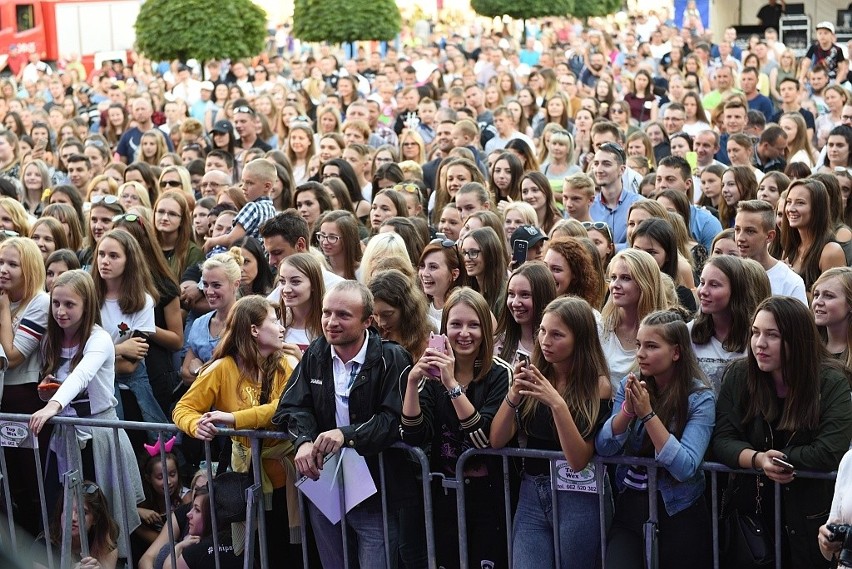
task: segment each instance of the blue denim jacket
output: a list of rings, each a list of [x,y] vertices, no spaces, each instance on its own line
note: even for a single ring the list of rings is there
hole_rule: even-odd
[[[695,390],[688,398],[689,406],[686,425],[680,438],[670,435],[661,452],[655,454],[655,459],[664,470],[659,471],[658,484],[668,515],[672,516],[692,505],[703,496],[705,481],[704,474],[700,467],[709,444],[715,422],[715,398],[712,388]],[[596,437],[596,451],[602,456],[612,456],[618,454],[636,455],[646,435],[645,430],[638,420],[632,422],[625,432],[616,436],[612,430],[612,421],[621,410],[626,382],[624,377],[619,385],[615,399],[612,414]],[[619,465],[616,470],[616,482],[619,492],[624,490],[624,478],[629,466]]]

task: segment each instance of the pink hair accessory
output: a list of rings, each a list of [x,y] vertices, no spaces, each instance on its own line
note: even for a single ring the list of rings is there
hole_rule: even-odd
[[[148,453],[152,457],[156,457],[160,453],[161,449],[161,439],[157,439],[159,440],[153,445],[143,444],[143,446]],[[174,445],[176,438],[177,437],[173,436],[168,440],[163,445],[165,452],[170,453]]]

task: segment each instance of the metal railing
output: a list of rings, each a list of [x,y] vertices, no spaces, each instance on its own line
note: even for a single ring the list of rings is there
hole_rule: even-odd
[[[462,481],[431,472],[428,458],[422,449],[397,442],[390,452],[405,452],[412,456],[420,470],[427,565],[429,569],[437,569],[432,500],[432,480],[441,479],[443,487],[456,490],[460,569],[468,568],[468,530],[466,522],[465,485]],[[474,456],[501,456],[503,471],[503,494],[508,559],[512,560],[512,502],[510,498],[510,457],[551,460],[551,492],[555,563],[560,566],[559,511],[557,507],[557,479],[554,460],[565,460],[562,452],[515,448],[498,449],[469,449],[460,455],[456,464],[456,472],[464,472],[467,462]],[[606,465],[632,465],[645,467],[648,473],[649,523],[658,523],[657,492],[658,469],[665,468],[651,458],[594,456],[598,495],[602,562],[606,559],[607,530],[605,485]],[[260,567],[269,568],[266,524],[261,503],[261,468],[252,468],[252,484],[246,491],[246,534],[244,546],[244,568],[254,567],[255,537],[259,543]],[[55,425],[86,426],[110,429],[113,443],[119,445],[119,430],[140,430],[156,433],[161,460],[165,463],[166,453],[163,442],[166,438],[181,432],[175,425],[125,421],[55,417],[49,422]],[[60,474],[65,486],[63,504],[66,528],[70,528],[72,508],[76,500],[78,519],[82,519],[82,461],[78,445],[68,442],[70,469]],[[700,467],[710,475],[713,556],[715,569],[720,567],[720,552],[718,475],[731,473],[757,475],[758,471],[729,468],[719,463],[705,462]],[[47,543],[48,565],[52,569],[56,566],[49,543],[49,531],[44,479],[37,438],[27,430],[26,440],[32,448],[36,469],[43,527]],[[264,439],[289,440],[288,433],[218,428],[218,437],[244,437],[250,439],[252,464],[261,464],[261,446]],[[391,557],[399,554],[390,549],[388,518],[387,476],[384,453],[380,453],[379,467],[386,565],[391,566]],[[781,484],[774,483],[774,540],[776,569],[782,568]],[[214,511],[216,487],[209,483],[209,493],[215,566],[220,567],[219,529]],[[301,516],[302,559],[306,568],[309,562],[305,499],[299,491],[299,509]],[[5,452],[0,452],[0,480],[7,510],[11,512],[12,502]],[[29,415],[0,413],[0,435],[11,425],[27,424]],[[18,554],[18,541],[14,521],[10,515],[5,535],[0,534],[0,539],[9,538],[7,551]],[[172,566],[176,565],[174,544],[176,540],[171,522],[173,506],[166,500],[166,514]],[[349,567],[345,501],[341,499],[341,529],[345,562]],[[214,480],[211,442],[204,441],[205,468],[208,480]],[[63,535],[60,564],[63,569],[70,558],[71,536],[67,530]],[[797,478],[835,479],[836,473],[797,471]],[[80,532],[81,550],[85,556],[89,548],[85,532]],[[123,530],[120,537],[127,552],[131,551],[129,534]],[[127,479],[123,464],[118,461],[118,479]],[[164,477],[165,495],[170,495],[168,477]],[[125,510],[121,526],[127,529],[129,521]],[[650,544],[646,544],[646,556],[650,555]],[[128,567],[132,568],[132,559],[127,559]]]

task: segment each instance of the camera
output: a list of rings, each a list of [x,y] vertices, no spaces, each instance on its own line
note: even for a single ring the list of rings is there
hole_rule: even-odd
[[[840,550],[838,559],[839,567],[852,567],[852,525],[848,524],[828,524],[827,528],[832,535],[828,541],[835,542],[843,542],[842,550]]]

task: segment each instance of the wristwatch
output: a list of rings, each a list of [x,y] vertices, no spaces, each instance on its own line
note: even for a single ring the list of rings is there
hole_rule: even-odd
[[[447,393],[450,398],[451,399],[455,399],[461,396],[464,392],[461,386],[457,384],[454,388],[448,390]]]

